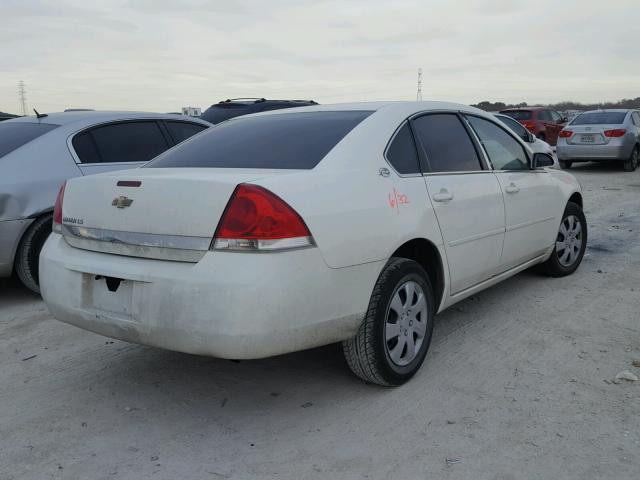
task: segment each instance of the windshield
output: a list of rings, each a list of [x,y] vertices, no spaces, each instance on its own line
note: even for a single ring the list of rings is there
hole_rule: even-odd
[[[517,120],[530,120],[532,117],[532,112],[528,110],[508,110],[510,111],[505,111],[499,112],[505,115],[507,115]]]
[[[241,118],[224,123],[212,128],[176,147],[149,163],[144,167],[159,168],[188,167],[232,168],[295,169],[312,169],[326,156],[329,151],[363,120],[370,115],[372,111],[319,111],[321,112],[288,113]]]
[[[613,124],[617,125],[623,123],[626,116],[626,112],[587,112],[579,115],[570,123],[573,125],[584,125],[607,124]]]
[[[46,124],[42,123],[33,123],[8,121],[0,123],[0,158],[14,150],[42,135],[56,128],[57,125]]]

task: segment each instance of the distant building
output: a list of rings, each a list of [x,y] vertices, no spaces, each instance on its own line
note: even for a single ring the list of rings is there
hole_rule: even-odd
[[[200,117],[202,113],[201,108],[188,106],[189,107],[182,107],[182,115],[196,117]]]

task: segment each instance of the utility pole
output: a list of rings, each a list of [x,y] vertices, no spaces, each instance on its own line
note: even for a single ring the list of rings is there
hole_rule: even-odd
[[[422,68],[419,68],[418,71],[417,90],[416,99],[418,101],[422,101]]]
[[[19,100],[21,107],[22,115],[25,116],[27,115],[27,103],[25,85],[24,81],[21,80],[18,85]]]

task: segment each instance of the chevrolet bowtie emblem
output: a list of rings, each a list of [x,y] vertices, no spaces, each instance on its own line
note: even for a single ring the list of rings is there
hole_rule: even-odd
[[[122,209],[130,206],[133,202],[133,200],[125,196],[119,196],[112,201],[112,206],[116,206],[117,208]]]

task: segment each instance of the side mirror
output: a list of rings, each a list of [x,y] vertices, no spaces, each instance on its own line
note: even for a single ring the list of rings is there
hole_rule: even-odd
[[[555,163],[553,157],[547,153],[543,153],[539,152],[540,153],[535,153],[533,157],[532,168],[552,167]]]
[[[531,143],[535,143],[536,139],[536,138],[531,132],[527,131],[526,133],[527,137],[527,139],[525,139],[526,142]]]

